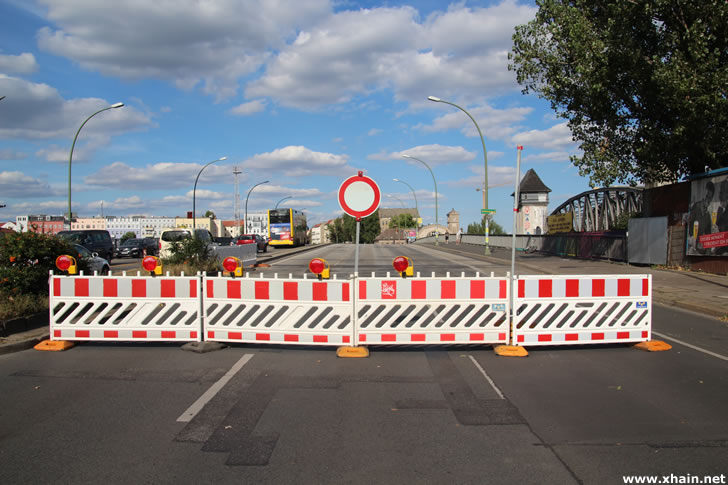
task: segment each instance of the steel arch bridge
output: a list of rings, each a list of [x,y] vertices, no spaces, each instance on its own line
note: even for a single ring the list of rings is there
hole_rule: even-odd
[[[618,217],[624,213],[641,212],[643,205],[642,188],[630,187],[609,187],[586,191],[566,201],[553,211],[551,215],[573,212],[573,231],[580,232],[604,231],[613,229]]]

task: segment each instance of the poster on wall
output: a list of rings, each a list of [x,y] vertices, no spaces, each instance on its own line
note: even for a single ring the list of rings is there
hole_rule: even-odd
[[[697,180],[693,180],[691,184],[691,199],[688,217],[686,254],[692,256],[728,256],[728,174],[718,176],[702,178]]]

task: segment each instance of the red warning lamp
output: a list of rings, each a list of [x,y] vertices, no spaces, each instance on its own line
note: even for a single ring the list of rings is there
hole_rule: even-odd
[[[327,261],[321,258],[313,258],[309,263],[309,270],[313,273],[317,275],[319,280],[324,279],[328,279],[330,276],[330,269]]]
[[[392,264],[394,268],[403,278],[407,276],[413,276],[413,266],[412,261],[408,258],[404,256],[399,256],[394,258]]]
[[[243,268],[241,262],[238,258],[230,256],[224,259],[222,263],[223,269],[228,272],[229,272],[231,277],[237,277],[235,276],[241,277]]]
[[[147,271],[149,271],[152,276],[157,275],[162,275],[162,266],[158,258],[153,256],[145,256],[142,261],[142,267]]]
[[[66,255],[61,255],[56,258],[55,263],[56,267],[61,271],[68,271],[68,274],[77,274],[77,269],[76,260],[72,256]]]

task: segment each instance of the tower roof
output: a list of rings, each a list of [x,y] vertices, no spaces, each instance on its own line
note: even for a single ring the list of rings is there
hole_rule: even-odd
[[[519,188],[519,193],[524,193],[551,192],[551,189],[546,186],[539,177],[536,173],[534,169],[529,169],[526,173],[521,180]],[[511,194],[512,196],[515,194]]]

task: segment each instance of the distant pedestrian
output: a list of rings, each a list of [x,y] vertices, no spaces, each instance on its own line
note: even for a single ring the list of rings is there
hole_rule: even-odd
[[[457,233],[456,236],[456,244],[460,245],[462,237],[462,228],[460,228]]]
[[[446,244],[449,244],[449,232],[446,232],[445,235],[445,240]]]

